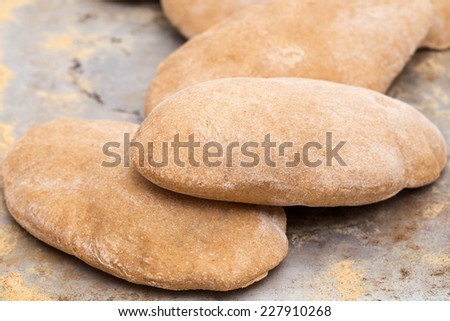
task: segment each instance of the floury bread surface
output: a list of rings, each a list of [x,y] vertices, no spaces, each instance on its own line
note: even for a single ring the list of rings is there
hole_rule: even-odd
[[[431,0],[433,4],[434,8],[434,17],[432,26],[430,31],[424,42],[424,46],[434,49],[446,49],[450,47],[450,0]]]
[[[389,198],[404,188],[419,187],[430,183],[438,178],[447,161],[445,142],[441,133],[429,120],[411,106],[370,90],[323,81],[294,78],[275,79],[247,78],[230,78],[206,82],[185,89],[168,98],[155,108],[136,133],[135,142],[147,146],[151,142],[155,149],[150,153],[155,160],[162,160],[163,143],[171,147],[177,134],[179,142],[188,142],[191,134],[196,145],[197,153],[190,153],[188,148],[180,148],[175,158],[175,148],[168,148],[167,166],[155,167],[148,160],[141,162],[137,148],[133,150],[133,163],[144,176],[159,186],[188,195],[219,200],[271,205],[344,206],[369,204]],[[275,144],[269,151],[270,162],[266,161],[266,149],[261,146],[268,134]],[[220,146],[207,149],[203,146],[212,143]],[[299,152],[300,162],[295,163],[295,152]],[[243,145],[250,143],[257,146],[247,145],[247,152],[242,151]],[[239,143],[230,153],[228,147]],[[285,148],[280,148],[283,143],[292,143]],[[203,158],[210,153],[218,157]]]
[[[222,291],[245,287],[261,279],[285,257],[287,250],[287,240],[285,234],[285,216],[282,208],[235,204],[197,199],[163,190],[144,179],[138,172],[120,165],[112,167],[101,167],[102,161],[111,162],[102,152],[102,146],[107,142],[122,142],[124,133],[135,133],[136,125],[124,122],[77,120],[54,121],[34,128],[16,143],[8,153],[3,165],[5,199],[8,207],[15,220],[35,237],[104,271],[131,282],[174,290],[197,289],[218,290]],[[112,149],[123,156],[121,150]]]
[[[221,0],[161,0],[164,11],[166,15],[173,25],[184,35],[189,38],[203,32],[236,13],[255,4],[262,4],[271,1],[279,1],[277,0],[229,0],[225,1]],[[425,40],[424,45],[433,49],[447,49],[450,45],[450,0],[431,0],[434,9],[434,13],[433,22],[429,33]],[[291,0],[294,1],[312,1],[310,0]],[[328,0],[316,0],[318,1],[331,2]],[[422,0],[428,3],[430,0]],[[343,2],[349,1],[347,0],[340,0]]]
[[[432,22],[433,10],[428,0],[360,0],[302,1],[279,0],[272,2],[253,6],[227,19],[198,36],[191,39],[159,65],[156,77],[151,84],[147,98],[146,113],[163,100],[179,90],[200,82],[229,77],[298,77],[319,79],[348,84],[385,92],[427,35]]]
[[[431,26],[433,11],[429,2],[422,0],[364,0],[301,1],[279,0],[249,8],[217,25],[189,41],[163,62],[158,69],[157,76],[150,86],[147,105],[147,112],[158,103],[180,89],[199,82],[226,77],[299,77],[320,79],[360,86],[384,92],[399,73],[426,36]]]

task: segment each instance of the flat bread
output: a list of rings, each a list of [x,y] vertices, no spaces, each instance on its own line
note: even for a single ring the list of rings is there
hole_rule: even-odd
[[[440,131],[425,117],[411,106],[371,90],[323,81],[297,78],[230,78],[206,82],[187,88],[169,97],[154,109],[137,131],[135,141],[145,146],[153,143],[152,158],[161,161],[164,142],[185,147],[168,149],[167,166],[157,167],[148,161],[140,163],[137,150],[133,150],[134,164],[143,175],[157,185],[177,192],[199,197],[226,201],[285,206],[299,205],[312,206],[351,206],[369,204],[387,199],[403,189],[423,186],[436,180],[447,163],[446,144]]]
[[[234,14],[250,6],[257,4],[263,4],[271,0],[206,0],[161,0],[162,7],[166,16],[174,27],[178,29],[185,37],[190,38],[205,31]],[[450,47],[450,0],[431,0],[431,2],[434,7],[434,13],[433,22],[429,33],[425,40],[423,45],[432,49],[445,49]],[[309,0],[291,0],[294,1],[311,1]],[[329,0],[317,0],[319,1],[330,2]],[[346,3],[349,0],[339,0]],[[425,2],[429,2],[430,0],[423,0]]]
[[[222,291],[245,287],[261,279],[285,257],[288,245],[285,233],[286,219],[282,208],[209,201],[176,194],[153,185],[132,169],[121,164],[115,167],[102,167],[102,161],[111,162],[111,158],[104,155],[102,148],[106,142],[123,142],[125,133],[133,134],[138,126],[131,123],[108,121],[66,119],[51,122],[37,127],[27,132],[9,151],[3,165],[5,199],[9,210],[18,223],[34,236],[50,245],[79,258],[94,267],[131,282],[175,290],[202,289]],[[118,154],[123,158],[122,149],[110,149]]]
[[[427,35],[433,19],[433,11],[429,1],[419,0],[357,0],[305,1],[277,0],[265,4],[252,6],[227,19],[203,33],[191,39],[159,65],[156,78],[151,83],[147,98],[146,114],[159,103],[177,91],[200,82],[229,77],[298,77],[325,80],[372,89],[384,93],[406,64]]]

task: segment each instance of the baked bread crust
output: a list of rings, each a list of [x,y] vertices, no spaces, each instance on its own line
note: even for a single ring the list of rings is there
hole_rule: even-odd
[[[94,267],[131,282],[174,290],[203,289],[222,291],[245,287],[261,279],[285,257],[288,245],[285,233],[286,219],[282,208],[227,203],[196,199],[161,189],[146,180],[131,168],[125,168],[122,164],[113,168],[101,167],[102,161],[111,161],[102,152],[102,145],[107,142],[123,142],[123,133],[134,133],[137,126],[131,123],[108,121],[67,119],[50,122],[30,130],[9,150],[3,165],[5,198],[9,210],[18,223],[34,236],[48,244],[76,257]]]
[[[431,26],[433,15],[432,6],[428,0],[358,0],[304,1],[278,0],[264,4],[252,6],[227,19],[201,34],[191,39],[161,63],[147,95],[146,114],[159,103],[177,91],[200,82],[229,77],[295,77],[319,79],[368,88],[381,92],[385,92],[423,42]]]
[[[198,166],[191,165],[187,149],[181,149],[179,159],[185,163],[185,167],[179,167],[174,161],[174,149],[169,149],[168,166],[155,168],[147,162],[140,167],[136,153],[132,153],[134,163],[142,175],[161,187],[192,196],[228,201],[281,206],[303,205],[308,206],[351,206],[369,204],[389,198],[403,189],[423,186],[436,180],[447,163],[446,145],[442,134],[426,117],[409,105],[371,90],[323,81],[297,78],[230,78],[206,82],[189,87],[171,96],[155,108],[136,133],[135,140],[145,145],[149,142],[154,142],[154,159],[161,159],[161,147],[163,142],[172,142],[175,135],[179,135],[179,140],[185,142],[192,133],[200,148],[210,142],[218,142],[224,151],[233,142],[239,142],[237,152],[233,152],[232,163],[225,163],[230,158],[221,157],[222,164],[217,167],[208,166],[197,153]],[[294,160],[294,152],[299,152],[303,158],[302,147],[312,142],[321,144],[322,148],[310,148],[309,160],[322,162],[318,167],[302,161],[296,167],[288,167],[285,162]],[[326,163],[326,132],[332,133],[332,150],[342,141],[347,143],[338,151],[346,166],[341,165],[336,156],[329,167]],[[242,166],[240,161],[253,161],[238,150],[246,142],[258,142],[260,147],[250,149],[259,156],[259,164],[249,167]],[[260,148],[267,134],[278,144],[271,149],[271,160],[279,165],[273,167],[265,161],[265,149]],[[286,161],[278,148],[285,142],[290,142],[294,145],[286,151]]]
[[[190,38],[205,31],[234,14],[252,5],[265,3],[271,0],[229,0],[225,1],[221,0],[161,0],[162,7],[166,16],[174,27],[180,31],[185,37]],[[438,49],[442,50],[450,47],[450,1],[446,0],[431,0],[434,7],[434,14],[433,23],[430,31],[424,42],[424,46],[433,49]],[[302,0],[292,0],[296,2]]]

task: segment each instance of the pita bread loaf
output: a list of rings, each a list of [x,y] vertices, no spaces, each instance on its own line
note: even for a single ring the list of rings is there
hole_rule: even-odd
[[[197,0],[161,0],[163,10],[166,16],[174,27],[178,29],[185,37],[190,38],[205,31],[214,25],[220,22],[236,12],[251,5],[267,2],[268,0]]]
[[[50,122],[32,129],[12,147],[6,157],[3,169],[5,198],[9,210],[18,223],[37,238],[69,254],[76,256],[90,265],[131,282],[175,290],[204,289],[224,291],[247,286],[261,279],[285,257],[287,250],[287,240],[285,234],[285,217],[282,208],[254,206],[202,200],[180,195],[161,189],[147,181],[135,171],[120,164],[116,167],[101,167],[103,161],[110,162],[111,158],[102,154],[102,146],[107,142],[123,142],[125,133],[133,134],[137,126],[129,123],[110,121],[67,120]],[[119,149],[111,149],[119,154]]]
[[[156,167],[147,162],[140,163],[137,151],[133,151],[133,163],[144,176],[157,185],[181,193],[199,197],[228,201],[270,205],[349,206],[369,204],[389,198],[404,188],[420,187],[436,180],[447,162],[446,147],[442,134],[429,120],[409,105],[370,90],[317,80],[293,78],[276,79],[250,78],[231,78],[206,82],[187,88],[168,98],[155,108],[136,133],[135,141],[147,146],[149,142],[153,143],[153,159],[162,160],[162,142],[174,142],[177,134],[179,142],[188,142],[191,134],[198,153],[189,152],[187,148],[180,149],[175,159],[175,147],[168,150],[168,166]],[[268,150],[262,144],[268,134],[275,145]],[[211,148],[212,143],[220,146]],[[179,160],[185,163],[181,168]]]
[[[161,63],[149,90],[146,113],[163,100],[177,91],[200,82],[229,77],[297,77],[318,79],[353,85],[385,92],[410,58],[423,41],[429,30],[433,13],[429,2],[422,0],[356,0],[304,1],[278,0],[266,4],[253,6],[227,19],[198,36],[191,39]]]
[[[434,49],[446,49],[450,47],[450,0],[432,0],[434,7],[435,14],[431,30],[424,42],[424,46]]]
[[[225,1],[219,0],[211,0],[207,1],[201,0],[161,0],[162,6],[166,16],[169,20],[185,37],[190,38],[207,30],[218,23],[224,20],[233,14],[246,8],[252,5],[265,3],[271,0],[229,0]],[[424,43],[424,46],[434,49],[445,49],[450,47],[450,0],[430,0],[433,2],[435,13],[431,30]],[[292,0],[295,1],[307,1],[305,0]]]

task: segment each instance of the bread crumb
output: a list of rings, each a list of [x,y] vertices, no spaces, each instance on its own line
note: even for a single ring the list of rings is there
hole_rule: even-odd
[[[334,278],[338,282],[335,284],[335,288],[341,295],[343,300],[348,301],[354,301],[360,299],[365,293],[365,286],[363,282],[363,271],[355,266],[355,262],[351,260],[346,260],[337,263],[329,270],[328,275]]]
[[[17,273],[12,273],[7,275],[0,278],[0,300],[11,301],[46,301],[50,300],[50,298],[42,294],[37,290],[33,288],[26,285],[21,274]]]

